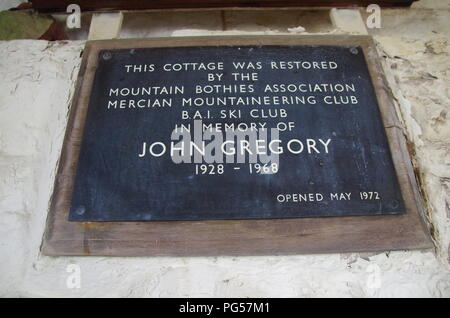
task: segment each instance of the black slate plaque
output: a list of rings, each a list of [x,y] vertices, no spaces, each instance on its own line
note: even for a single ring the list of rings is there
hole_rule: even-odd
[[[330,46],[250,46],[238,47],[223,46],[219,47],[192,47],[104,50],[100,52],[91,94],[76,175],[69,221],[124,221],[286,218],[394,214],[404,213],[405,209],[392,161],[374,91],[362,50],[358,47]]]

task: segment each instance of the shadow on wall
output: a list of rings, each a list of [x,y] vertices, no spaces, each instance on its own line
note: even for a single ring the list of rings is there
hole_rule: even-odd
[[[191,30],[207,32],[233,31],[248,32],[270,32],[291,33],[290,29],[294,29],[300,26],[307,32],[328,32],[334,29],[329,16],[329,10],[325,9],[315,10],[290,10],[244,10],[222,11],[216,10],[196,11],[172,11],[150,12],[125,13],[120,36],[122,38],[141,38],[171,36],[177,31],[184,30]],[[65,22],[67,15],[63,14],[52,15],[62,27],[70,40],[86,40],[89,32],[90,21],[92,17],[92,13],[84,13],[81,17],[81,29],[68,29]]]

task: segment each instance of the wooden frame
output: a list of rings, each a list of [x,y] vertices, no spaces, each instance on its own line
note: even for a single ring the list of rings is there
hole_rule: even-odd
[[[86,43],[73,102],[67,127],[41,252],[47,255],[161,256],[264,255],[372,251],[432,248],[432,243],[423,219],[422,204],[406,144],[382,70],[374,43],[369,36],[242,36],[238,37],[196,37],[92,41]],[[362,46],[377,97],[407,211],[402,215],[283,219],[194,221],[109,222],[68,222],[68,216],[76,166],[89,98],[96,67],[98,52],[102,49],[197,46],[196,45],[346,45]]]

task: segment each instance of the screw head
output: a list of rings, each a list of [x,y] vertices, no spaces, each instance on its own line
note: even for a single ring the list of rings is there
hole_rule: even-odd
[[[81,205],[82,206],[77,207],[75,211],[76,214],[78,215],[82,215],[84,214],[86,210],[85,206]]]
[[[395,200],[390,204],[392,205],[390,205],[392,209],[395,209],[399,207],[399,202],[396,200]]]
[[[359,51],[357,47],[351,47],[349,50],[351,53],[355,55],[359,53]]]
[[[111,59],[112,55],[110,52],[104,52],[102,56],[104,60],[108,60]]]

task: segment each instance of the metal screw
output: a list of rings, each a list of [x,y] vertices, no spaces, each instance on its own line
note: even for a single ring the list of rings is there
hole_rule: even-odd
[[[105,60],[109,60],[112,56],[110,52],[104,52],[103,55],[103,59]]]
[[[355,55],[359,53],[358,48],[355,47],[351,47],[350,50],[351,53]]]
[[[391,205],[391,208],[394,209],[398,208],[399,206],[399,202],[396,200],[394,200]]]
[[[82,215],[84,214],[86,210],[85,206],[79,206],[75,211],[76,214],[78,215]]]

